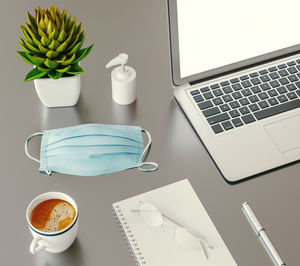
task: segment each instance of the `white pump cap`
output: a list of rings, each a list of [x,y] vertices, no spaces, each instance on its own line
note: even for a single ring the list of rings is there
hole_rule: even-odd
[[[116,57],[106,64],[106,68],[109,68],[113,66],[122,65],[117,67],[113,70],[111,74],[112,86],[112,94],[113,100],[119,104],[125,105],[134,102],[136,98],[136,71],[130,67],[125,65],[128,61],[128,54],[122,53]]]

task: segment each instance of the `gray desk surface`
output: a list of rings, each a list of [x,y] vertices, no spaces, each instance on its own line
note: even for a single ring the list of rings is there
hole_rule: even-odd
[[[83,22],[83,28],[87,30],[86,44],[96,43],[92,53],[81,63],[86,71],[82,78],[82,92],[79,102],[76,107],[49,109],[41,105],[35,91],[33,82],[23,83],[23,78],[31,67],[19,59],[15,52],[18,48],[17,44],[18,25],[24,22],[27,7],[30,11],[38,5],[46,9],[49,1],[29,1],[3,0],[1,6],[0,26],[1,32],[1,62],[0,66],[1,84],[0,110],[1,170],[0,200],[1,218],[0,257],[1,265],[40,265],[54,266],[135,265],[111,215],[111,204],[115,202],[185,178],[189,179],[238,264],[245,266],[261,265],[266,266],[273,265],[242,214],[240,205],[246,200],[251,202],[255,212],[267,229],[273,242],[288,265],[299,265],[299,226],[300,222],[299,207],[300,194],[299,163],[236,185],[229,185],[222,178],[194,131],[174,100],[171,87],[168,47],[167,15],[165,1],[118,0],[54,1],[60,8],[66,8]],[[85,177],[56,174],[50,177],[38,174],[38,165],[24,155],[24,141],[29,134],[46,129],[75,125],[81,123],[98,123],[140,125],[152,132],[153,145],[148,158],[159,163],[160,167],[156,173],[141,173],[135,169],[98,177]],[[37,195],[49,191],[60,191],[68,193],[77,201],[80,211],[80,221],[78,237],[70,249],[63,253],[55,255],[44,252],[34,256],[29,253],[29,245],[32,238],[25,222],[25,210],[29,202]],[[137,70],[138,100],[130,106],[119,106],[111,101],[110,72],[103,67],[109,60],[120,52],[129,53],[129,63]],[[39,150],[39,143],[36,139],[31,146],[31,151],[38,156]]]

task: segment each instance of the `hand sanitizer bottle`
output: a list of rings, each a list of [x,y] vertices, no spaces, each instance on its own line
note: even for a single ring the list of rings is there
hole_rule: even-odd
[[[136,100],[136,71],[131,67],[125,65],[128,61],[128,54],[121,53],[115,58],[110,61],[106,66],[107,69],[113,66],[121,65],[113,69],[111,73],[112,91],[112,97],[115,102],[122,105],[126,105],[130,104]]]

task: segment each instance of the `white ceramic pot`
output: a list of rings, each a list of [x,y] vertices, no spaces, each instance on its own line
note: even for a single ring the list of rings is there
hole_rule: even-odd
[[[45,106],[49,107],[53,107],[74,106],[77,102],[80,96],[81,80],[81,75],[79,74],[74,76],[68,77],[63,77],[55,80],[50,78],[42,78],[34,80],[36,91],[41,101]]]

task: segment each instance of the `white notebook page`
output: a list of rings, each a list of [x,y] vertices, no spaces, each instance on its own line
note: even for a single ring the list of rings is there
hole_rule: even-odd
[[[119,207],[133,237],[134,241],[142,254],[143,260],[146,261],[146,265],[157,266],[198,266],[202,265],[213,266],[218,266],[223,265],[230,266],[237,265],[197,196],[192,187],[187,179],[181,181],[113,204],[113,208]],[[201,234],[214,246],[214,249],[208,249],[209,260],[207,260],[202,250],[196,251],[187,249],[178,244],[174,238],[174,233],[168,226],[164,225],[160,227],[152,227],[146,224],[142,218],[139,212],[131,212],[131,210],[138,210],[140,201],[146,201],[155,205],[164,214],[175,221],[182,226],[188,229]]]

